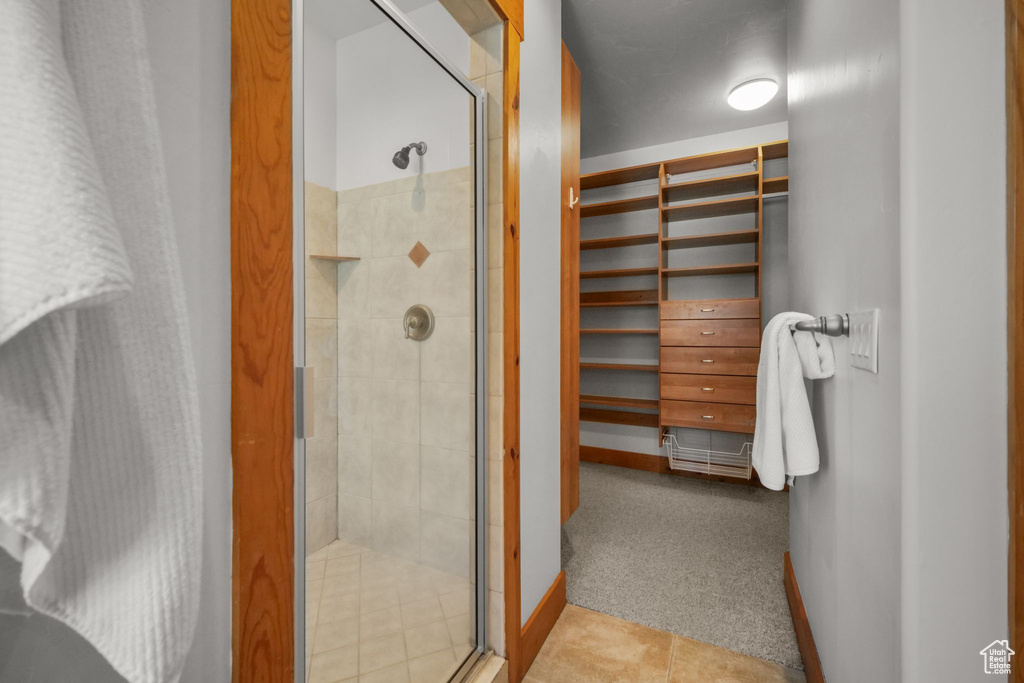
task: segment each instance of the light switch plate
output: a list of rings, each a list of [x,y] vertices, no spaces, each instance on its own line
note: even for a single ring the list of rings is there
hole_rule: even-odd
[[[850,354],[852,366],[878,374],[878,331],[879,309],[866,310],[849,314],[850,333]]]

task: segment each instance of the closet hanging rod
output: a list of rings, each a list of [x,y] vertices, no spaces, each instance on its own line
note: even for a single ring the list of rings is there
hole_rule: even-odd
[[[849,336],[849,314],[832,314],[827,316],[821,316],[811,321],[803,321],[795,323],[794,328],[799,331],[820,333],[830,337]]]

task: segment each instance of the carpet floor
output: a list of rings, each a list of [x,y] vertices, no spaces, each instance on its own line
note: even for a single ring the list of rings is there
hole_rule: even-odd
[[[782,580],[783,553],[788,549],[788,494],[747,486],[720,483],[581,462],[581,505],[562,530],[562,565],[567,577],[567,599],[572,604],[797,669],[803,669]]]

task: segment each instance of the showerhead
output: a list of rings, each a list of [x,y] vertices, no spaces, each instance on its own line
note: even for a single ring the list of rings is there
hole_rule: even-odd
[[[395,153],[392,160],[394,165],[400,169],[405,169],[409,166],[410,158],[409,153],[411,149],[416,149],[418,155],[422,156],[426,153],[427,149],[426,143],[421,141],[417,143],[411,143]]]

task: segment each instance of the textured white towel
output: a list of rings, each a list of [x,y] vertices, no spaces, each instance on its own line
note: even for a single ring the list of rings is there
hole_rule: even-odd
[[[752,462],[762,483],[769,489],[782,490],[788,477],[810,474],[819,470],[819,455],[814,427],[803,378],[818,379],[832,376],[836,367],[830,339],[819,334],[791,331],[791,324],[815,318],[802,313],[786,312],[774,316],[764,331],[758,369],[756,399],[757,407]]]
[[[177,681],[191,640],[198,602],[201,504],[197,402],[178,257],[171,224],[141,12],[136,0],[88,4],[71,0],[0,0],[0,339],[0,547],[18,562],[1,561],[0,592],[5,609],[36,610],[62,621],[83,635],[131,683]]]

